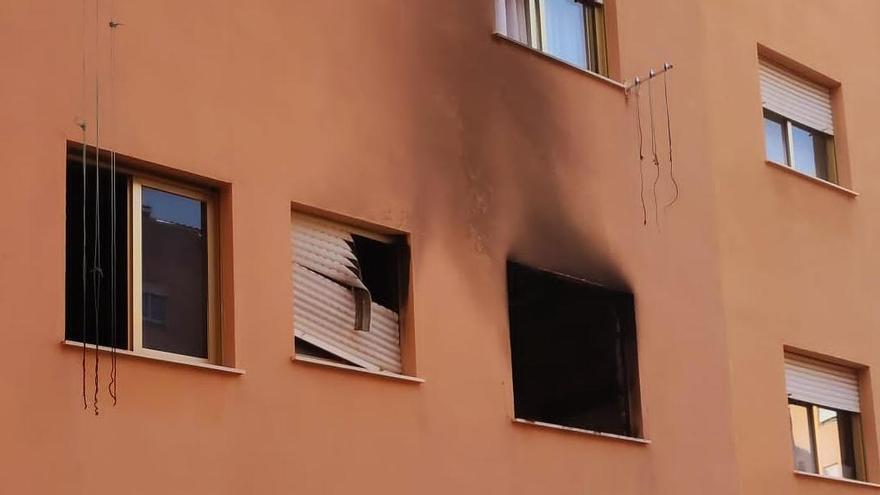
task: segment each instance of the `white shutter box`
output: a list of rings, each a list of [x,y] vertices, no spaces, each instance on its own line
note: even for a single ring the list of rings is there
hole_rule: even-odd
[[[761,92],[763,107],[771,111],[798,123],[830,135],[834,134],[833,116],[830,89],[801,77],[790,70],[762,59],[759,63]]]
[[[860,413],[859,389],[858,374],[857,370],[790,353],[785,353],[785,371],[787,391],[789,398],[833,409]]]
[[[293,215],[291,227],[294,331],[296,337],[359,366],[376,371],[382,370],[397,373],[402,372],[398,317],[397,313],[372,301],[366,286],[360,278],[360,269],[353,249],[351,232],[340,225],[301,215]],[[368,328],[358,328],[365,324]]]

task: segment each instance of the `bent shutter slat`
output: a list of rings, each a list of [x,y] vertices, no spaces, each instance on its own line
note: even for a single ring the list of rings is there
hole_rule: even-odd
[[[834,134],[833,114],[830,89],[807,80],[787,69],[771,63],[765,60],[760,60],[760,81],[763,106],[767,109],[791,120],[830,135]]]
[[[370,300],[368,309],[372,316],[368,321],[368,332],[356,331],[359,315],[362,310],[358,295],[361,288],[366,292],[366,288],[359,276],[357,260],[351,246],[351,233],[340,226],[308,217],[294,216],[291,226],[294,329],[295,336],[341,358],[370,370],[400,373],[402,369],[400,353],[398,314]]]
[[[859,388],[857,371],[853,369],[786,352],[785,359],[785,370],[787,391],[790,398],[834,409],[860,413]]]

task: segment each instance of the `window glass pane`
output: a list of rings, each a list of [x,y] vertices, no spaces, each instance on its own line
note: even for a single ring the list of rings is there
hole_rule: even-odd
[[[816,469],[811,438],[810,414],[808,408],[804,406],[796,404],[789,404],[794,464],[794,468],[799,471],[816,473]]]
[[[143,345],[146,348],[203,358],[208,358],[207,333],[207,243],[206,208],[204,202],[151,188],[144,187],[142,197],[142,245],[144,302],[143,321]]]
[[[786,145],[786,136],[785,125],[781,120],[765,113],[764,126],[766,149],[766,159],[770,161],[782,164],[788,164]]]
[[[546,33],[546,44],[545,51],[559,58],[581,67],[587,68],[586,27],[584,7],[581,3],[573,0],[545,0],[544,22]]]
[[[843,473],[841,453],[840,434],[839,424],[840,418],[837,412],[830,410],[817,407],[817,413],[815,430],[816,432],[816,447],[820,473],[827,476],[842,477]]]
[[[796,125],[792,125],[792,134],[794,154],[794,165],[795,169],[812,176],[827,179],[828,175],[826,141],[827,137],[822,133]]]

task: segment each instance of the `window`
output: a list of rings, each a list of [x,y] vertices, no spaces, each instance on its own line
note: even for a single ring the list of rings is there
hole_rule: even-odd
[[[83,165],[80,159],[72,154],[67,165],[67,259],[66,282],[66,339],[128,350],[161,358],[220,363],[220,345],[216,319],[217,293],[216,267],[217,247],[213,194],[209,191],[164,181],[129,171],[117,172],[115,179],[105,166]]]
[[[634,307],[633,295],[613,291],[579,280],[509,262],[507,267],[509,318],[515,414],[518,419],[628,436],[639,436],[639,404]]]
[[[296,355],[354,366],[373,371],[383,371],[398,374],[403,372],[401,349],[400,315],[403,295],[407,293],[408,249],[403,236],[381,234],[297,213],[293,213],[291,230],[293,282],[294,339]]]
[[[858,379],[855,370],[787,352],[785,358],[786,379],[792,436],[792,445],[795,470],[834,477],[865,480],[864,454],[859,410]]]
[[[599,0],[496,0],[497,29],[502,34],[581,68],[608,76],[605,25],[604,1]]]
[[[785,68],[760,60],[761,89],[764,111],[764,128],[767,160],[788,166],[802,173],[828,181],[836,183],[837,179],[834,140],[834,129],[830,90],[803,78]]]

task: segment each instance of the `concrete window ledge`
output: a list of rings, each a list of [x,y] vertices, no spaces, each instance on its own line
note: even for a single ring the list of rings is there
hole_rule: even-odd
[[[246,372],[242,369],[213,364],[194,361],[189,361],[183,356],[179,359],[143,353],[134,352],[129,350],[120,349],[116,349],[115,354],[118,356],[123,356],[154,361],[215,371],[236,375],[244,375]],[[76,348],[81,350],[84,345],[80,342],[66,340],[61,342],[63,346]],[[110,347],[98,346],[97,350],[103,354],[109,354],[112,350]],[[87,352],[94,352],[97,348],[93,345],[87,345]]]
[[[579,434],[588,436],[604,438],[640,445],[650,445],[652,440],[608,433],[599,432],[595,431],[547,423],[516,418],[512,418],[512,422],[516,424],[520,424]]]
[[[610,78],[585,69],[562,59],[540,50],[520,41],[513,39],[502,33],[496,32],[492,35],[497,39],[524,49],[534,54],[560,64],[609,85],[618,89],[625,90],[628,88],[625,84]]]
[[[848,484],[858,486],[862,486],[868,488],[880,489],[880,484],[873,483],[869,482],[833,477],[812,473],[794,470],[794,474],[799,477],[810,478],[827,481],[827,482]]]
[[[418,384],[426,382],[423,378],[416,377],[388,372],[382,371],[375,371],[366,369],[356,366],[348,365],[313,357],[307,356],[294,356],[290,359],[295,363],[300,363],[309,365],[353,372],[406,382]]]
[[[828,181],[806,174],[784,164],[782,164],[769,160],[765,160],[765,163],[769,166],[773,168],[779,169],[795,176],[802,178],[829,189],[839,192],[852,198],[858,197],[859,193],[850,189]]]

